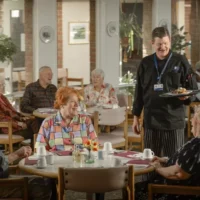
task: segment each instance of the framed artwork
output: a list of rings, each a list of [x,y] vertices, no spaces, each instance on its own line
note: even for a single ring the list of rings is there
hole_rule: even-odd
[[[69,44],[88,44],[89,42],[89,23],[87,22],[69,22]]]

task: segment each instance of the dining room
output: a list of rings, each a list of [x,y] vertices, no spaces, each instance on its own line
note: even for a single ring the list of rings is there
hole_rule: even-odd
[[[182,45],[180,49],[174,48],[174,51],[185,54],[194,71],[196,62],[200,60],[199,49],[199,25],[200,16],[199,11],[200,3],[196,0],[109,0],[74,0],[1,0],[0,5],[1,14],[0,19],[0,33],[9,36],[17,47],[17,51],[13,56],[13,60],[0,66],[0,77],[4,82],[5,88],[4,93],[15,108],[19,111],[19,105],[27,85],[39,79],[39,70],[41,66],[50,66],[53,73],[52,83],[60,89],[59,74],[59,69],[65,69],[67,80],[76,79],[66,85],[82,88],[91,83],[91,72],[95,69],[102,69],[105,74],[104,81],[110,83],[116,91],[120,107],[116,106],[109,107],[101,106],[79,110],[81,114],[85,113],[92,118],[95,128],[101,139],[101,131],[110,132],[103,141],[99,144],[100,150],[94,157],[94,163],[86,163],[84,159],[88,157],[79,152],[78,162],[74,161],[73,151],[68,151],[61,155],[53,153],[53,162],[42,161],[41,167],[37,167],[38,156],[36,152],[31,156],[20,161],[19,168],[29,174],[43,175],[49,178],[58,178],[58,167],[79,168],[117,168],[121,166],[134,166],[134,183],[141,179],[141,174],[147,174],[155,169],[150,164],[149,158],[143,158],[144,153],[143,129],[141,128],[141,137],[132,133],[133,118],[132,113],[132,105],[134,98],[136,72],[143,57],[152,54],[151,39],[151,30],[157,26],[167,26],[172,36],[174,46],[178,40],[177,35],[185,38],[176,46]],[[121,28],[122,24],[121,17],[135,16],[134,22],[137,26],[138,36],[133,30],[129,32],[127,44],[122,44]],[[115,127],[119,125],[113,123],[118,120],[117,116],[123,116],[122,122],[127,124],[121,127],[120,134],[116,133],[115,137],[120,139],[111,148],[112,152],[105,153],[101,151],[107,148],[103,145],[114,135]],[[33,117],[44,119],[56,115],[58,110],[52,107],[38,108],[32,113]],[[85,193],[68,193],[66,199],[85,199]],[[121,190],[116,192],[106,193],[106,200],[115,197],[121,197]],[[188,126],[191,132],[191,124],[189,119]],[[152,154],[147,151],[148,156],[152,159]],[[45,151],[45,159],[50,153]],[[143,123],[142,115],[139,124]],[[119,110],[124,107],[123,114]],[[105,116],[103,120],[100,116]],[[10,125],[5,125],[9,129]],[[102,131],[99,127],[103,127]],[[125,170],[133,170],[128,168]]]

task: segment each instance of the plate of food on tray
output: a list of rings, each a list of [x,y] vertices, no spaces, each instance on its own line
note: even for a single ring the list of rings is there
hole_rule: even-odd
[[[170,92],[165,93],[158,95],[161,97],[167,98],[172,97],[178,97],[191,96],[196,94],[200,92],[200,90],[187,90],[186,88],[180,87]]]

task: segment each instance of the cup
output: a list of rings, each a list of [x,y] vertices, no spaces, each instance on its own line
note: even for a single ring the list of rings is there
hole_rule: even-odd
[[[143,152],[143,158],[146,159],[152,159],[154,155],[154,153],[151,149],[145,148]]]
[[[105,141],[103,150],[107,152],[112,152],[113,150],[111,142],[106,142]]]
[[[38,146],[37,149],[37,155],[40,156],[46,156],[46,150],[45,146]]]
[[[105,152],[104,150],[99,150],[98,153],[98,159],[100,160],[104,160]]]
[[[37,163],[37,167],[39,168],[43,168],[47,167],[47,164],[46,157],[42,156],[43,157],[39,157]]]
[[[46,158],[47,164],[51,165],[54,164],[54,155],[51,153],[47,155]]]

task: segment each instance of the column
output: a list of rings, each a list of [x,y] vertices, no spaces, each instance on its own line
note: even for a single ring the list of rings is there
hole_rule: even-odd
[[[158,26],[161,26],[166,25],[170,33],[171,33],[171,0],[153,0],[152,11],[152,27],[153,29]]]
[[[119,25],[119,0],[97,0],[96,3],[96,67],[101,69],[104,70],[105,74],[105,82],[111,83],[114,87],[118,86],[119,80],[119,66],[120,58]]]
[[[39,68],[43,66],[50,66],[53,72],[53,78],[52,83],[56,85],[57,85],[57,1],[55,0],[34,0],[33,9],[33,67],[33,71],[34,81],[38,79],[39,72]]]

